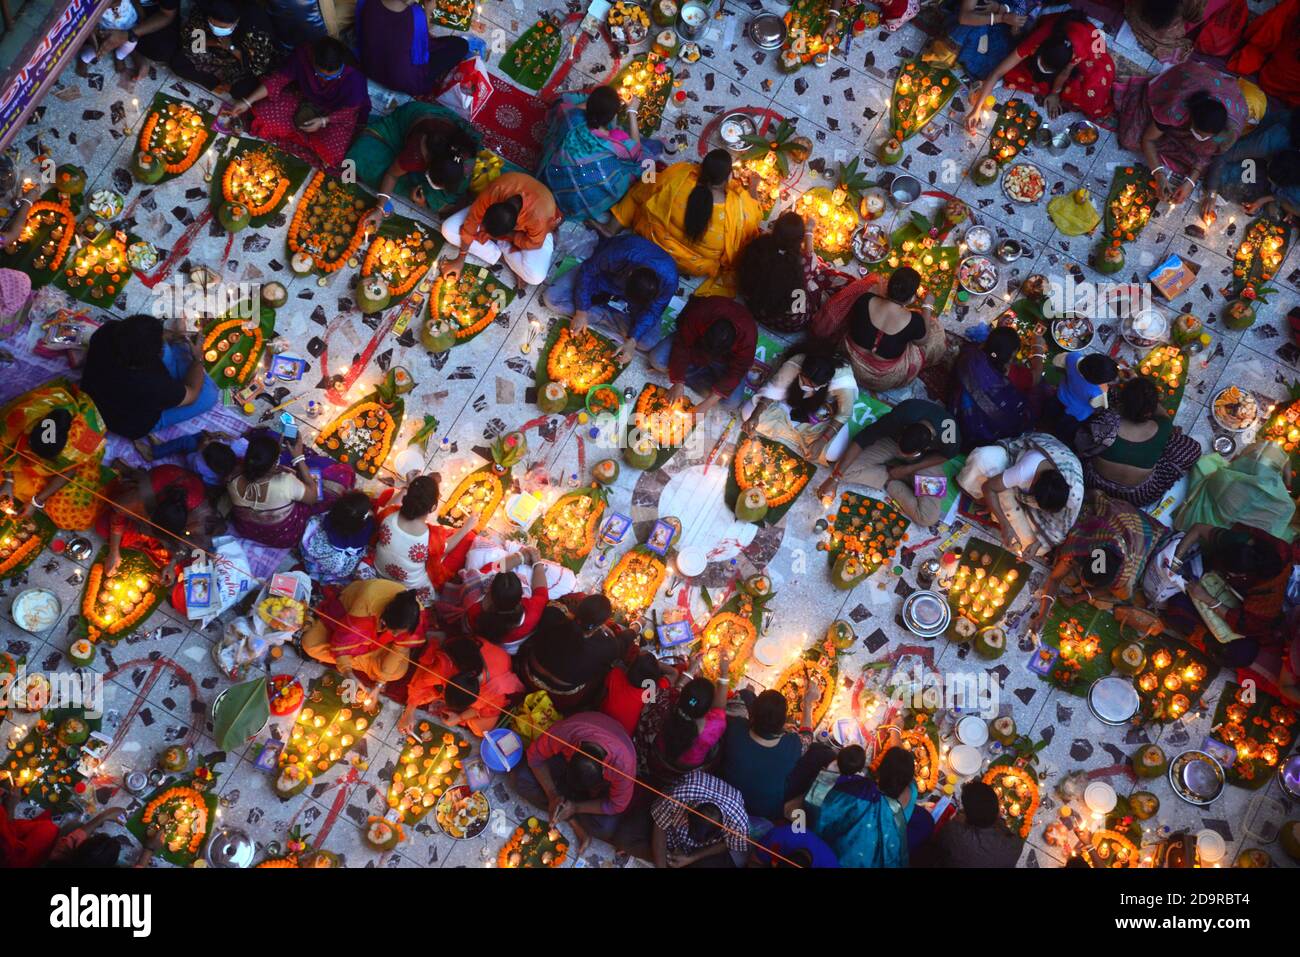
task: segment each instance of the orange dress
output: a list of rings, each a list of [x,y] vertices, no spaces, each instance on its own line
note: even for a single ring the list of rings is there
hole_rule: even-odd
[[[484,671],[480,674],[478,698],[461,716],[463,724],[479,738],[497,725],[511,695],[522,692],[524,687],[511,668],[511,656],[498,646],[475,637],[484,661]],[[453,677],[454,665],[450,657],[431,641],[418,660],[415,673],[407,687],[407,705],[428,708],[432,704],[442,704],[448,679]]]

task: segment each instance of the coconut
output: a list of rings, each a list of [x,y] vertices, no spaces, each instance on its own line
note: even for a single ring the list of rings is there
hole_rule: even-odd
[[[954,227],[966,222],[969,216],[969,207],[962,200],[953,199],[946,202],[944,209],[944,218],[945,224],[949,227]]]
[[[768,509],[766,496],[762,490],[756,487],[752,487],[741,492],[737,499],[735,510],[736,517],[740,520],[746,522],[759,522],[766,516]]]
[[[225,229],[230,232],[237,232],[248,226],[251,218],[249,208],[243,203],[222,203],[218,210],[218,220]]]
[[[630,444],[624,447],[623,452],[624,461],[632,467],[643,470],[651,468],[654,464],[657,456],[657,451],[653,443],[649,441],[643,441],[634,445]]]
[[[665,58],[671,57],[676,51],[680,41],[675,29],[666,29],[657,34],[653,43],[653,50],[656,55]]]
[[[592,468],[592,474],[594,479],[604,485],[612,485],[617,479],[620,472],[619,463],[613,459],[605,459],[595,463]]]
[[[287,300],[287,289],[281,282],[270,282],[262,285],[260,291],[262,305],[274,310],[284,305]]]
[[[1285,823],[1280,830],[1279,839],[1284,851],[1294,860],[1300,863],[1300,820],[1293,820]]]
[[[1104,274],[1115,274],[1125,267],[1125,257],[1122,246],[1107,245],[1094,259],[1092,266],[1097,271]]]
[[[1238,299],[1228,305],[1224,313],[1224,324],[1229,328],[1235,330],[1244,330],[1249,328],[1254,324],[1256,317],[1256,310],[1248,300]]]
[[[85,188],[85,172],[79,167],[72,164],[64,164],[59,166],[56,172],[55,189],[59,192],[66,195],[80,195]]]
[[[1006,638],[1003,629],[995,626],[980,632],[976,638],[974,647],[977,654],[981,657],[987,659],[996,659],[1002,656],[1006,649]]]
[[[380,276],[373,276],[365,279],[359,284],[357,291],[357,303],[362,313],[367,314],[379,313],[391,303],[391,296],[388,284]]]
[[[165,749],[160,756],[158,763],[159,768],[167,772],[178,773],[184,772],[188,768],[190,761],[190,753],[187,748],[180,746],[172,746]]]
[[[429,352],[438,353],[445,352],[454,346],[456,342],[455,329],[451,324],[437,317],[431,316],[423,326],[421,337],[422,344]]]
[[[978,627],[975,622],[963,616],[959,616],[948,633],[949,638],[953,641],[959,643],[965,643],[971,641],[978,632]]]
[[[1017,729],[1013,716],[1001,716],[990,722],[990,733],[993,739],[1007,747],[1017,738]]]
[[[1118,646],[1111,652],[1111,661],[1115,670],[1125,675],[1132,676],[1137,674],[1145,664],[1145,654],[1141,645],[1136,642],[1129,642]]]
[[[76,746],[82,744],[88,739],[90,731],[89,727],[83,719],[76,717],[67,717],[59,725],[57,731],[57,740],[65,746]]]
[[[651,7],[651,19],[657,26],[668,27],[675,25],[678,13],[678,4],[673,0],[659,0]]]
[[[833,622],[828,628],[825,637],[838,647],[845,648],[855,640],[856,636],[850,624],[841,619]]]
[[[1000,171],[1000,167],[997,161],[990,156],[986,156],[973,167],[970,174],[972,182],[979,186],[987,186],[997,180]]]
[[[1130,808],[1137,819],[1142,820],[1147,820],[1153,817],[1158,813],[1160,805],[1159,797],[1148,791],[1135,791],[1128,798]]]
[[[401,838],[400,831],[387,821],[381,820],[374,820],[366,831],[366,840],[375,850],[385,851],[393,849],[399,842]]]
[[[1274,862],[1267,852],[1258,848],[1251,848],[1241,850],[1234,861],[1233,868],[1270,868],[1274,866]]]
[[[900,163],[904,156],[902,141],[895,137],[886,141],[881,147],[879,151],[879,158],[881,162],[887,165],[892,165]]]
[[[1166,755],[1159,746],[1152,744],[1139,749],[1132,758],[1135,774],[1140,778],[1156,778],[1164,774],[1168,766]]]
[[[96,651],[94,644],[86,639],[79,639],[73,643],[68,652],[68,659],[75,666],[80,667],[89,665],[95,659]]]
[[[1190,313],[1183,313],[1176,318],[1171,329],[1171,337],[1176,344],[1186,345],[1199,338],[1203,331],[1203,324],[1198,317]]]
[[[766,574],[756,574],[743,580],[739,588],[746,594],[755,598],[766,598],[772,593],[772,581]]]
[[[539,395],[538,404],[542,411],[549,413],[559,413],[563,411],[568,401],[568,393],[562,384],[553,381],[546,384]]]
[[[284,768],[274,781],[274,788],[278,796],[286,799],[295,796],[306,788],[312,778],[296,765],[289,765]]]
[[[303,276],[310,274],[315,269],[315,263],[313,258],[305,252],[298,252],[293,255],[291,259],[290,265],[293,272],[298,275]]]
[[[132,172],[139,181],[146,184],[157,184],[166,173],[165,164],[156,154],[146,151],[139,151],[132,161]]]
[[[838,589],[845,590],[850,590],[867,576],[868,570],[857,555],[846,553],[839,556],[832,567],[831,578],[832,585]]]

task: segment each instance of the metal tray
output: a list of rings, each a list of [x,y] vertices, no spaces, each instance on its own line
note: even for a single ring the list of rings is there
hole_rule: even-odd
[[[1193,749],[1181,753],[1169,764],[1168,777],[1174,792],[1183,800],[1196,806],[1206,806],[1214,802],[1223,793],[1226,777],[1223,767],[1213,756],[1203,751]]]
[[[1087,702],[1090,711],[1096,719],[1109,726],[1122,726],[1128,724],[1137,713],[1140,706],[1140,699],[1137,691],[1130,679],[1113,675],[1099,677],[1089,688]]]

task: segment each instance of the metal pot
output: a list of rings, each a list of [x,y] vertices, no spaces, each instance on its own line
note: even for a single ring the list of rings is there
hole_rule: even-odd
[[[709,13],[704,4],[688,0],[680,6],[676,26],[676,30],[679,36],[687,40],[696,40],[704,29],[709,20]]]
[[[782,17],[771,13],[763,13],[753,18],[748,25],[746,32],[749,38],[759,49],[768,51],[780,49],[784,43],[787,35],[787,30]]]
[[[921,183],[917,178],[907,174],[900,174],[895,176],[888,188],[891,201],[900,210],[905,208],[917,200],[921,195],[923,188]]]

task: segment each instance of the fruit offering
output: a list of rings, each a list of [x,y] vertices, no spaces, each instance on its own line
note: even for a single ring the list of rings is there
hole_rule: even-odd
[[[468,31],[473,22],[475,7],[475,0],[436,0],[433,11],[433,23],[460,31]]]
[[[74,297],[82,301],[107,306],[122,289],[132,274],[127,256],[127,234],[105,228],[90,242],[84,244],[73,253],[58,282]]]
[[[1266,692],[1229,683],[1221,694],[1212,729],[1212,737],[1236,750],[1236,758],[1225,768],[1228,782],[1249,789],[1261,788],[1275,776],[1277,766],[1293,749],[1297,730],[1297,711]]]
[[[614,78],[611,83],[625,105],[639,98],[638,130],[644,135],[651,135],[658,130],[674,83],[674,74],[666,59],[655,53],[652,52],[632,58]]]
[[[652,603],[666,576],[666,567],[663,560],[643,546],[637,546],[624,554],[604,582],[603,591],[612,604],[615,617],[630,621],[640,616]]]
[[[381,709],[381,702],[357,680],[329,671],[310,682],[304,705],[298,713],[286,744],[279,758],[279,770],[273,786],[279,797],[287,798],[302,791],[316,777],[326,772],[344,757],[365,736]]]
[[[470,752],[470,746],[464,738],[428,721],[419,721],[412,733],[408,735],[394,772],[387,796],[388,806],[399,812],[404,823],[413,824],[420,820],[462,776],[463,762]]]
[[[1188,370],[1188,363],[1181,347],[1174,345],[1163,345],[1155,348],[1142,359],[1137,370],[1139,374],[1151,380],[1157,389],[1160,403],[1172,419],[1178,408],[1187,382]]]
[[[466,266],[456,280],[450,281],[441,276],[435,281],[430,302],[430,321],[438,320],[452,324],[456,344],[467,342],[491,325],[513,298],[515,292],[501,283],[483,266]]]
[[[1148,646],[1145,664],[1136,677],[1135,684],[1139,694],[1140,712],[1143,718],[1158,722],[1176,720],[1197,704],[1217,671],[1200,652],[1181,642],[1155,643]]]
[[[914,60],[903,65],[896,79],[891,102],[890,125],[892,136],[900,142],[919,132],[948,104],[958,87],[957,77],[949,70],[935,64]]]
[[[795,72],[806,64],[825,65],[831,54],[841,49],[861,8],[861,4],[852,4],[850,14],[833,18],[830,14],[832,4],[824,0],[796,0],[785,15],[786,37],[778,64],[784,72]]]
[[[400,428],[404,410],[403,395],[411,391],[415,384],[404,367],[394,367],[387,373],[384,381],[376,390],[352,405],[318,434],[316,444],[325,454],[343,464],[350,464],[364,477],[373,478],[384,465]]]
[[[1040,800],[1039,787],[1035,776],[1029,769],[1008,765],[994,765],[984,774],[983,782],[993,788],[998,798],[1003,819],[1009,828],[1023,838],[1028,837]]]
[[[290,253],[295,256],[302,255],[309,258],[314,268],[326,273],[332,273],[343,267],[368,238],[364,217],[370,205],[364,195],[357,189],[317,172],[308,183],[290,224],[287,243]]]
[[[114,643],[136,629],[157,607],[166,591],[159,582],[156,565],[144,552],[129,548],[121,548],[119,566],[111,578],[105,575],[106,546],[89,569],[81,605],[81,627],[86,638],[93,642],[102,640]]]
[[[615,380],[622,369],[616,358],[616,348],[610,340],[588,328],[575,335],[571,332],[568,323],[562,323],[552,334],[551,343],[543,360],[539,362],[537,383],[540,391],[551,382],[561,385],[569,395],[566,411],[575,410],[584,404],[587,393],[597,384],[608,384]]]
[[[448,789],[438,801],[435,808],[435,819],[441,829],[452,838],[459,840],[471,838],[482,832],[489,820],[491,809],[485,794],[477,791],[471,791],[466,784]]]
[[[137,158],[152,157],[160,162],[165,175],[179,175],[192,167],[204,151],[210,134],[204,115],[189,104],[160,97],[142,125],[137,144]]]
[[[40,555],[55,533],[54,523],[39,509],[28,518],[0,514],[0,580],[11,578],[21,574]]]
[[[507,51],[501,65],[501,71],[527,89],[538,90],[544,86],[560,58],[563,47],[560,22],[550,14],[544,14],[515,41]],[[611,26],[614,13],[611,9]]]
[[[756,488],[763,492],[768,508],[777,508],[792,502],[807,484],[814,470],[811,464],[780,443],[759,435],[753,435],[742,440],[736,452],[733,464],[733,476],[741,493],[751,488]]]
[[[256,605],[256,615],[275,632],[296,632],[305,624],[308,608],[304,603],[292,597],[284,595],[269,595]]]
[[[72,743],[68,740],[61,740],[60,731],[69,719],[76,719],[87,732],[99,729],[99,719],[88,719],[82,709],[60,709],[46,713],[36,721],[26,735],[16,743],[1,767],[7,775],[7,783],[28,799],[45,808],[55,810],[66,809],[75,798],[77,785],[84,780],[80,758],[82,742]]]
[[[558,829],[535,817],[531,817],[517,828],[498,854],[497,863],[500,868],[558,868],[564,863],[568,853],[568,842]]]
[[[1261,294],[1274,291],[1263,285],[1274,277],[1286,255],[1290,228],[1271,219],[1262,217],[1254,220],[1248,228],[1234,256],[1231,290],[1234,296],[1248,300],[1260,298]]]
[[[439,509],[438,518],[442,524],[458,528],[478,514],[476,530],[481,531],[487,526],[501,502],[505,491],[504,477],[508,472],[495,465],[487,465],[473,471],[464,477]]]
[[[631,0],[615,0],[608,13],[607,20],[610,35],[616,42],[629,45],[639,43],[648,34],[650,26],[650,16],[643,7]]]
[[[371,243],[363,262],[361,273],[363,278],[378,276],[387,284],[389,295],[394,298],[403,296],[413,288],[431,267],[438,243],[419,224],[412,222],[405,234],[394,236],[378,234]]]
[[[605,493],[597,487],[573,491],[561,496],[536,522],[531,529],[533,541],[543,558],[578,569],[594,547],[599,523],[606,506]]]
[[[828,540],[818,546],[827,551],[832,563],[845,556],[856,558],[865,573],[863,577],[893,558],[910,524],[907,518],[886,502],[849,492],[843,492],[830,529]]]

